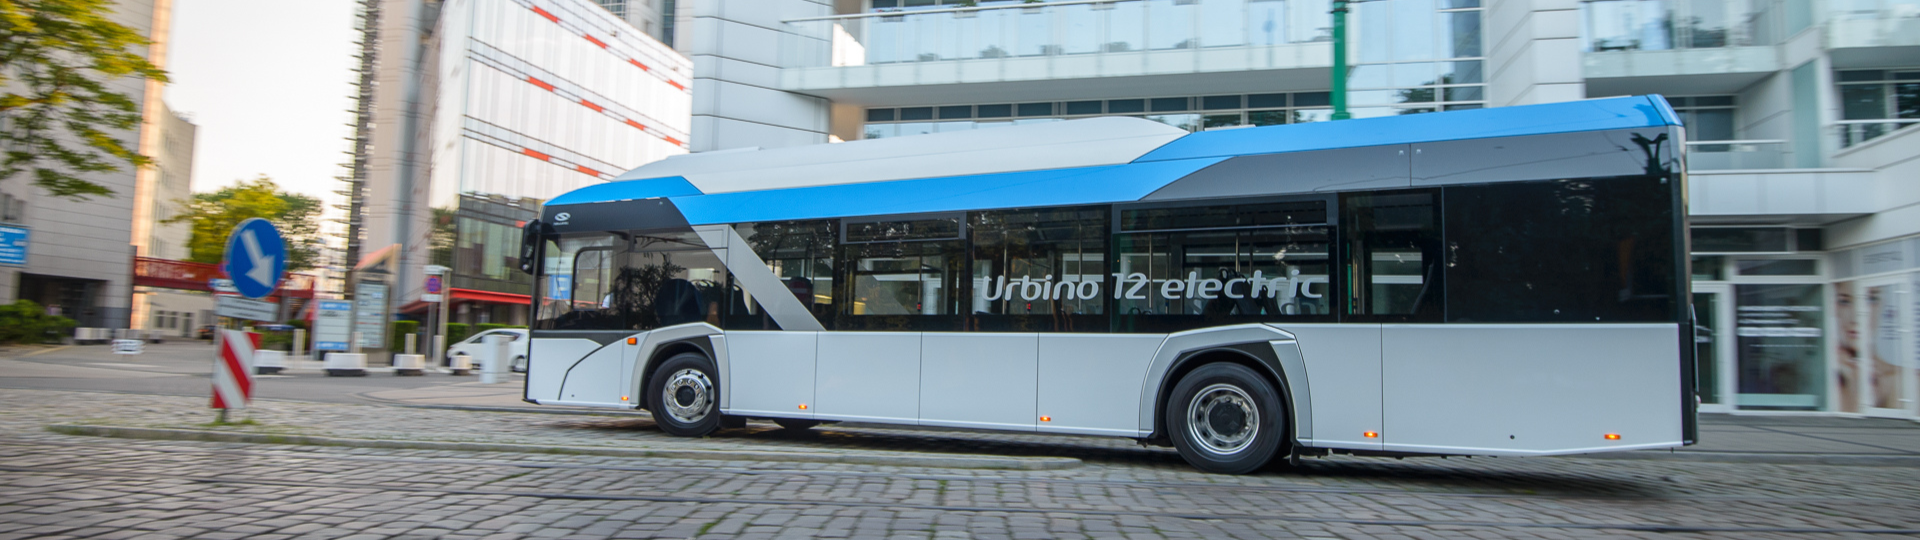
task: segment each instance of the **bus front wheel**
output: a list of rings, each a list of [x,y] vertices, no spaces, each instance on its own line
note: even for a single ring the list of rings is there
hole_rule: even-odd
[[[656,423],[662,431],[675,436],[698,437],[710,434],[721,426],[722,416],[718,410],[718,392],[716,371],[711,362],[704,355],[689,352],[676,355],[659,364],[649,379],[653,387],[648,393],[648,407]]]
[[[1167,422],[1167,432],[1182,457],[1195,467],[1208,472],[1228,474],[1245,474],[1261,468],[1275,456],[1286,441],[1287,419],[1277,391],[1253,369],[1234,363],[1212,363],[1197,368],[1187,374],[1177,383],[1167,401],[1163,417]]]

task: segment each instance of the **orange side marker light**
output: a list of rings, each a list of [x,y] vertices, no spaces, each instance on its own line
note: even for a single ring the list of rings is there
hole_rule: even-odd
[[[1373,431],[1365,431],[1362,435],[1366,438],[1378,438],[1379,434]]]
[[[626,339],[626,343],[629,345],[637,345],[639,339],[632,337]]]
[[[806,410],[808,409],[808,405],[803,403],[798,405],[798,409],[802,410]]]
[[[1051,417],[1049,416],[1041,416],[1040,419],[1043,422],[1049,422],[1051,421]]]
[[[1621,436],[1616,433],[1608,433],[1604,435],[1604,439],[1611,440],[1620,440]]]
[[[627,401],[629,400],[629,396],[621,396],[621,401]]]

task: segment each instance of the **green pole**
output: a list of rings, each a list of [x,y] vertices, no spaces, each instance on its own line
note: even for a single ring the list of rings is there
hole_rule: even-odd
[[[1332,42],[1333,53],[1331,75],[1331,101],[1333,109],[1332,120],[1342,120],[1350,118],[1347,107],[1347,91],[1346,16],[1348,12],[1348,0],[1333,0],[1332,4],[1333,44]]]

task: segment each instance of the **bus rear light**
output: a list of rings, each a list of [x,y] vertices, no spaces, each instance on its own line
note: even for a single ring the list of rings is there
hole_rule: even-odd
[[[1362,435],[1366,438],[1378,438],[1379,434],[1373,431],[1365,431]]]
[[[639,339],[632,337],[626,339],[626,345],[637,345]]]
[[[1620,440],[1621,436],[1616,433],[1608,433],[1604,435],[1604,439],[1611,440]]]

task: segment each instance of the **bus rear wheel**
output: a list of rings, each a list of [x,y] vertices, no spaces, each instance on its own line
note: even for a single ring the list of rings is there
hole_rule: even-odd
[[[659,364],[649,379],[653,387],[647,394],[648,408],[659,428],[668,434],[685,437],[701,437],[716,431],[722,425],[722,416],[718,409],[718,391],[716,371],[711,362],[704,355],[689,352],[676,355]]]
[[[1268,463],[1286,443],[1287,419],[1277,390],[1250,367],[1232,363],[1214,363],[1201,366],[1188,373],[1175,385],[1163,412],[1170,438],[1184,459],[1203,471],[1226,474],[1243,474],[1255,471]]]

